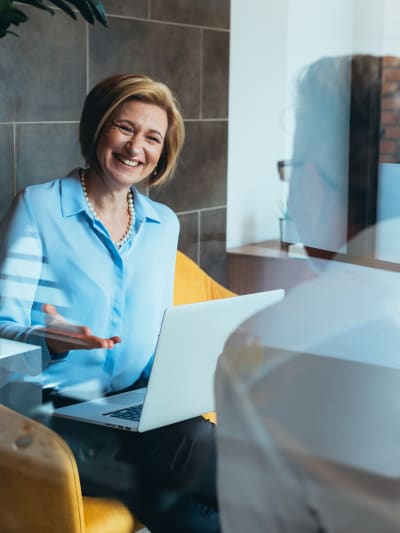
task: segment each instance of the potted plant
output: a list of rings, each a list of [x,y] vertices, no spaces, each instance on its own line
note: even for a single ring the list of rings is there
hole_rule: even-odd
[[[90,24],[94,24],[96,20],[104,26],[107,26],[107,18],[105,10],[100,0],[49,0],[49,2],[61,10],[73,19],[77,19],[77,15],[75,10],[77,10],[84,19]],[[21,8],[15,6],[13,0],[0,0],[0,38],[10,34],[16,35],[14,31],[10,30],[10,27],[25,23],[29,18]],[[41,0],[19,0],[19,3],[31,6],[46,11],[54,16],[55,10],[47,3],[45,3]]]

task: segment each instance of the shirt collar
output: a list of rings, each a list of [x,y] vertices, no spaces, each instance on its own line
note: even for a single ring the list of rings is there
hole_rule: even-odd
[[[66,217],[76,215],[87,210],[87,205],[83,193],[80,181],[79,173],[79,169],[75,167],[67,176],[61,180],[61,207],[63,216]],[[142,221],[147,220],[160,223],[161,222],[159,214],[154,206],[154,202],[144,194],[140,193],[133,187],[135,211],[137,220]]]
[[[87,206],[82,189],[79,176],[79,169],[77,168],[71,171],[66,177],[61,180],[60,188],[62,216],[66,217],[73,216],[86,210]]]
[[[135,189],[133,189],[134,193],[134,203],[136,215],[137,220],[141,221],[146,220],[154,222],[160,223],[161,221],[159,214],[155,208],[154,203],[149,197],[139,192]]]

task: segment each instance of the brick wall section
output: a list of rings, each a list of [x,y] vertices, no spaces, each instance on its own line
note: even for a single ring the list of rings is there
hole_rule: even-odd
[[[383,59],[382,78],[381,113],[381,124],[380,159],[380,163],[396,163],[400,162],[400,59],[393,57],[387,57]]]

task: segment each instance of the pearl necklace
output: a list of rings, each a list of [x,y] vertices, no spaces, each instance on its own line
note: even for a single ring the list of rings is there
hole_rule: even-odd
[[[126,242],[134,230],[136,215],[135,211],[133,198],[132,191],[129,189],[127,196],[128,209],[129,217],[129,222],[127,227],[124,233],[119,241],[112,241],[117,248],[121,248]],[[99,220],[97,213],[92,205],[88,196],[87,191],[85,179],[85,170],[80,168],[79,174],[83,193],[89,209],[95,219]]]

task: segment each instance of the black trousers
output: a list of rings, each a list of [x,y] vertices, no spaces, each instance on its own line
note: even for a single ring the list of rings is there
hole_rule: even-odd
[[[131,432],[53,417],[50,426],[68,442],[76,458],[81,479],[82,490],[85,495],[115,497],[124,502],[152,533],[216,533],[221,531],[219,521],[216,491],[216,462],[215,429],[213,424],[199,417],[143,433]]]

